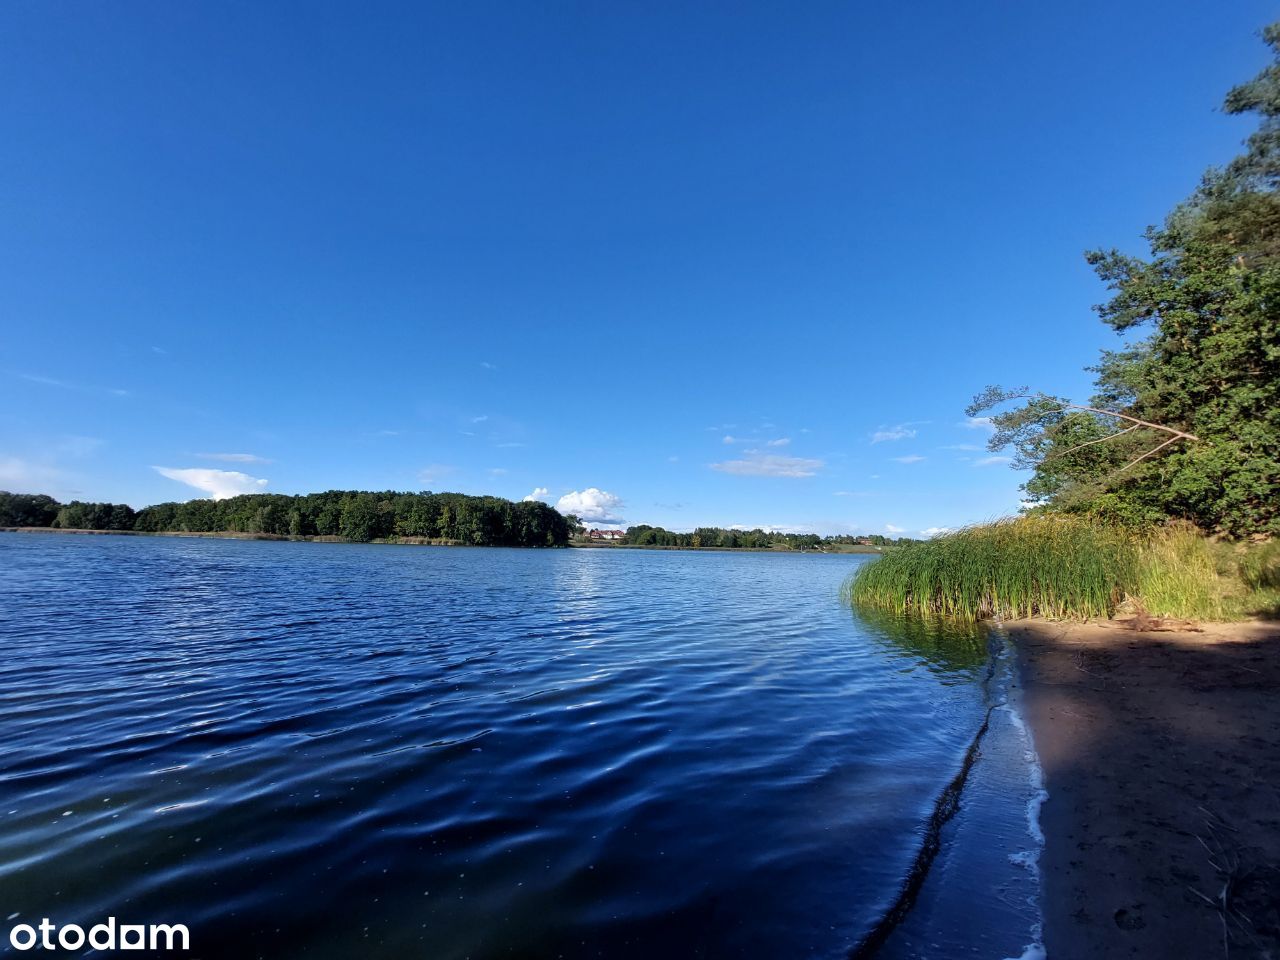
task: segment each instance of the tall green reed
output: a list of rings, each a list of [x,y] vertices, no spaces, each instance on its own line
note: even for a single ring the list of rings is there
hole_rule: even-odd
[[[1064,620],[1109,617],[1122,607],[1159,616],[1214,620],[1280,612],[1280,549],[1273,545],[1234,547],[1209,540],[1191,525],[1177,524],[1141,533],[1070,515],[1033,515],[973,526],[894,550],[859,569],[844,586],[845,598],[858,607],[900,613],[924,613],[965,619],[1045,617]]]
[[[1076,618],[1110,616],[1135,579],[1137,559],[1133,544],[1123,532],[1100,527],[1073,517],[1033,516],[969,527],[890,552],[861,568],[845,586],[845,596],[856,605],[903,612],[928,612],[967,619],[1032,617]]]

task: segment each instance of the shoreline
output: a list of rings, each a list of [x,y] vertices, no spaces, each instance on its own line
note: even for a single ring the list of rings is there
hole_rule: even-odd
[[[0,533],[43,534],[97,536],[172,537],[268,541],[275,542],[307,542],[363,545],[468,547],[463,541],[421,537],[377,538],[365,542],[337,536],[295,535],[225,531],[172,531],[104,530],[51,527],[0,527]],[[589,549],[788,554],[811,554],[831,556],[881,555],[877,549],[824,550],[802,550],[773,547],[680,547],[674,546],[589,543],[570,543],[564,545],[563,549]],[[549,546],[514,546],[501,549],[562,549]]]
[[[1020,712],[1030,727],[1047,794],[1038,815],[1045,840],[1039,862],[1045,951],[1049,957],[1222,956],[1225,929],[1234,956],[1257,957],[1280,954],[1280,730],[1280,623],[1206,624],[1198,630],[1138,632],[1119,622],[1014,621],[1002,625],[1016,646]],[[1227,912],[1219,907],[1225,889]]]
[[[0,533],[43,534],[97,536],[164,537],[247,540],[279,542],[311,542],[349,544],[372,543],[387,545],[463,546],[463,542],[414,537],[399,538],[395,540],[379,539],[367,541],[359,541],[337,536],[293,535],[228,531],[164,531],[118,530],[48,527],[0,527]]]

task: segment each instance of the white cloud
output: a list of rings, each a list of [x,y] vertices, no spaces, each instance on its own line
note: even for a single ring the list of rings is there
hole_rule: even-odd
[[[974,465],[979,467],[1002,464],[1006,464],[1012,462],[1012,457],[996,455],[983,458],[974,462]]]
[[[799,478],[812,476],[825,465],[823,460],[758,454],[753,452],[743,459],[711,464],[712,469],[722,472],[737,475],[783,477]]]
[[[470,418],[470,423],[476,424],[484,422],[489,419],[489,415],[478,415]]]
[[[438,464],[431,464],[421,469],[418,473],[418,478],[420,482],[427,483],[432,483],[454,472],[456,468],[450,465]]]
[[[481,368],[488,370],[497,370],[498,366],[492,362],[486,361],[481,361],[480,364]]]
[[[57,453],[75,457],[87,457],[104,445],[105,441],[99,438],[83,436],[68,435],[59,439],[54,448]]]
[[[488,473],[495,476],[499,476],[507,474],[510,471],[506,468],[489,468]]]
[[[620,524],[624,522],[619,512],[624,506],[622,499],[614,494],[591,487],[580,492],[574,491],[559,498],[555,508],[561,513],[577,515],[585,523]]]
[[[273,462],[268,459],[253,454],[245,453],[199,453],[195,456],[204,459],[227,462],[246,463],[268,463]]]
[[[20,379],[34,383],[68,390],[90,392],[99,392],[102,388],[87,386],[81,384],[36,374],[19,372],[13,374]],[[131,391],[120,388],[111,388],[104,391],[116,396],[131,396]]]
[[[951,532],[954,528],[942,526],[934,526],[920,531],[921,535],[930,538],[942,534]]]
[[[34,463],[15,457],[0,457],[0,484],[14,492],[31,493],[47,493],[58,488],[65,475],[62,471],[54,467]]]
[[[926,457],[919,455],[909,455],[905,456],[893,458],[892,459],[899,463],[910,464],[921,462],[927,459]]]
[[[905,528],[894,525],[890,523],[886,523],[885,530],[890,533],[901,533],[905,532]]]
[[[24,373],[17,373],[19,378],[30,382],[67,389],[77,389],[75,385],[61,380],[40,375]]]
[[[962,451],[979,451],[984,449],[981,445],[975,444],[961,443],[942,446],[940,449]]]
[[[912,438],[917,435],[917,431],[908,424],[900,424],[890,427],[883,427],[873,433],[871,437],[871,443],[877,443]]]
[[[673,455],[667,458],[668,463],[675,463],[679,462],[680,457]]]
[[[736,438],[731,435],[727,435],[723,437],[722,443],[729,445],[738,443],[743,442],[740,438]]]
[[[791,439],[787,437],[783,437],[768,441],[766,445],[770,447],[783,447],[787,446],[791,443]]]
[[[994,432],[995,428],[990,417],[967,417],[965,421],[958,422],[957,426],[968,429],[975,429],[986,430]]]
[[[529,494],[522,498],[522,502],[526,502],[545,501],[549,494],[549,489],[545,487],[537,487]]]
[[[268,485],[268,479],[255,478],[240,472],[201,468],[191,468],[179,469],[155,466],[155,471],[168,478],[209,493],[215,501],[239,495],[260,492]]]

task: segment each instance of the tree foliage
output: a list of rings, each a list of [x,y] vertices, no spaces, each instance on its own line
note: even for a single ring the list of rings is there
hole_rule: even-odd
[[[822,538],[815,534],[784,533],[759,529],[746,530],[711,527],[700,527],[691,532],[676,532],[648,525],[639,525],[628,528],[625,541],[631,545],[650,545],[680,547],[752,548],[758,549],[779,546],[794,549],[813,549],[822,545]]]
[[[974,400],[970,416],[994,409],[992,450],[1013,448],[1015,466],[1035,470],[1024,488],[1034,503],[1139,524],[1181,517],[1207,530],[1235,536],[1280,532],[1280,194],[1280,23],[1262,32],[1275,58],[1265,71],[1226,95],[1225,112],[1256,115],[1260,121],[1243,154],[1222,168],[1209,171],[1194,194],[1170,213],[1162,226],[1147,230],[1148,257],[1134,257],[1115,249],[1091,251],[1086,257],[1112,296],[1096,309],[1103,322],[1119,333],[1145,334],[1117,351],[1104,351],[1097,367],[1092,411],[1068,407],[1064,398],[1036,394],[1012,410],[1000,406],[1026,392],[990,388]],[[1183,433],[1181,438],[1107,414],[1105,409]]]
[[[119,531],[134,530],[136,521],[136,512],[128,504],[98,503],[73,501],[60,507],[51,525],[56,528]]]
[[[571,531],[567,520],[547,504],[535,501],[515,503],[498,497],[443,493],[330,491],[302,496],[251,494],[218,501],[202,500],[157,505],[140,510],[136,529],[162,531],[218,531],[285,535],[337,537],[362,542],[378,539],[419,538],[453,541],[468,545],[507,546],[564,546]]]
[[[674,532],[661,527],[642,524],[627,528],[625,543],[636,546],[697,547],[765,549],[780,548],[799,550],[811,550],[827,548],[837,544],[865,544],[883,546],[901,542],[879,535],[864,537],[837,535],[822,537],[813,533],[791,533],[764,530],[759,528],[748,530],[712,527],[700,527],[691,532]]]
[[[496,497],[477,497],[454,493],[332,491],[301,496],[251,494],[218,501],[205,499],[158,504],[135,512],[127,505],[72,502],[64,505],[45,495],[0,493],[0,525],[154,532],[221,532],[306,537],[336,537],[363,542],[378,539],[416,538],[451,541],[471,545],[510,546],[564,546],[570,535],[570,522],[547,504],[535,501],[516,503]]]
[[[47,527],[53,525],[61,505],[54,499],[48,495],[11,493],[6,491],[0,491],[0,527]]]

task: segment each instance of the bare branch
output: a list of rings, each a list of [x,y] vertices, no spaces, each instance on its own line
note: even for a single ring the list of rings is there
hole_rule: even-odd
[[[1167,426],[1146,421],[1115,411],[1074,404],[1041,393],[1039,394],[1018,394],[1007,397],[1007,399],[1017,399],[1040,400],[1048,401],[1062,407],[1080,410],[1100,415],[1114,417],[1128,421],[1132,423],[1172,434],[1177,438],[1197,441],[1201,439],[1196,435]]]
[[[1122,473],[1142,460],[1152,455],[1167,446],[1183,438],[1184,435],[1172,437],[1168,440],[1138,457],[1121,468],[1116,473]]]
[[[1048,460],[1054,457],[1064,456],[1077,450],[1115,438],[1129,433],[1139,428],[1142,425],[1136,424],[1118,432],[1099,438],[1082,443],[1062,451],[1054,451],[1048,454],[1044,459]]]

